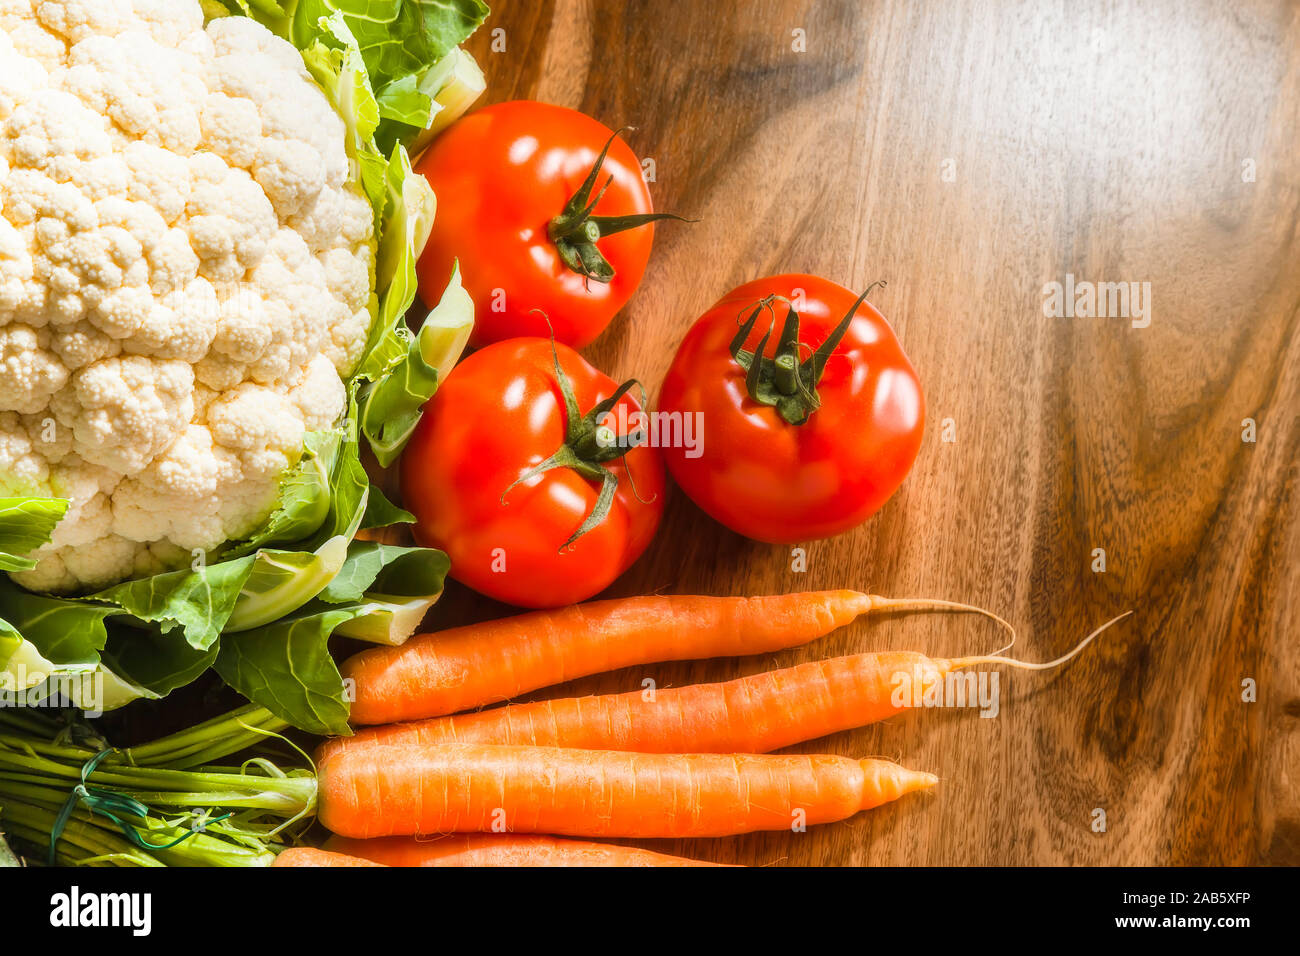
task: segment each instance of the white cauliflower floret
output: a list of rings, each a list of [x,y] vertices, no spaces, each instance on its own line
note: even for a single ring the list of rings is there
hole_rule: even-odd
[[[234,450],[239,454],[246,475],[250,477],[267,477],[280,475],[295,459],[302,446],[305,432],[305,423],[288,396],[271,388],[245,383],[220,395],[208,408],[207,421],[214,440],[222,446]]]
[[[181,361],[160,361],[138,356],[123,356],[97,362],[76,372],[69,387],[57,395],[50,405],[60,426],[72,429],[75,451],[85,460],[129,475],[143,469],[175,439],[193,414],[193,369]]]
[[[6,121],[4,131],[11,170],[21,168],[39,170],[55,183],[70,183],[87,162],[110,155],[113,148],[113,138],[94,110],[81,102],[77,97],[61,89],[47,87],[33,93],[30,98],[18,104]]]
[[[78,369],[97,361],[119,354],[121,347],[120,343],[89,323],[81,322],[76,325],[57,327],[51,336],[51,349],[59,355],[66,368],[71,371]]]
[[[45,85],[46,72],[42,65],[23,55],[15,42],[6,33],[0,32],[0,121],[11,116],[16,106],[31,97],[35,90]]]
[[[115,535],[108,535],[81,546],[42,549],[40,562],[34,570],[13,574],[14,580],[31,591],[64,592],[75,590],[97,590],[115,583],[134,572],[139,554],[149,547],[142,543]]]
[[[0,0],[0,32],[7,34],[15,49],[24,56],[36,61],[48,70],[62,65],[66,50],[66,44],[61,37],[48,31],[36,18],[33,11],[34,0]]]
[[[126,197],[153,208],[168,225],[176,223],[185,212],[190,192],[190,173],[187,159],[149,143],[133,142],[124,147],[123,156],[131,174]]]
[[[134,18],[130,0],[98,0],[88,3],[82,3],[75,0],[37,0],[33,5],[37,19],[48,29],[71,42],[99,35],[114,36],[128,27]]]
[[[43,329],[39,331],[19,323],[0,328],[0,410],[32,414],[48,406],[50,398],[68,381],[67,370],[57,355],[49,350],[49,333]]]
[[[13,412],[0,412],[0,497],[19,497],[49,493],[49,460],[29,435],[18,415]]]
[[[250,99],[229,96],[220,92],[207,95],[201,115],[204,147],[233,166],[248,168],[257,156],[257,147],[262,134],[261,114],[256,104]]]
[[[257,477],[244,480],[241,456],[215,441],[209,428],[201,425],[191,425],[179,440],[138,477],[126,480],[114,496],[114,512],[117,526],[138,537],[141,529],[149,529],[155,537],[187,552],[210,550],[230,538],[246,535],[256,528],[273,502],[274,490]],[[293,450],[288,450],[282,461],[291,456]]]
[[[0,494],[68,497],[69,511],[20,583],[43,591],[83,591],[186,564],[191,555],[253,532],[273,507],[283,474],[300,459],[305,432],[335,424],[346,410],[344,381],[359,360],[369,326],[374,263],[372,208],[349,178],[344,123],[315,85],[295,49],[246,16],[204,23],[198,0],[0,0]]]
[[[36,568],[28,571],[15,573],[11,575],[22,586],[34,591],[56,593],[76,590],[81,584],[66,567],[58,550],[47,547],[41,550],[41,558]]]
[[[343,412],[346,402],[346,394],[332,363],[326,355],[315,357],[310,363],[300,383],[289,391],[289,399],[297,408],[307,430],[320,430],[329,427]]]

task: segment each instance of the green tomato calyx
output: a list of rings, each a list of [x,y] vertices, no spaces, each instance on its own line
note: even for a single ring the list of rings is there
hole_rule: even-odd
[[[758,403],[774,407],[788,424],[803,425],[822,404],[817,389],[827,362],[847,331],[858,309],[875,287],[885,288],[886,281],[878,280],[867,287],[822,344],[804,360],[800,356],[802,345],[799,340],[799,318],[792,301],[773,293],[756,302],[747,317],[741,319],[739,329],[729,347],[730,354],[746,373],[746,386],[749,396]],[[789,308],[777,340],[775,354],[770,357],[764,353],[773,333],[776,318],[774,304],[778,301],[786,302]],[[750,352],[743,347],[765,309],[771,320],[756,349]]]
[[[514,487],[548,471],[559,468],[569,468],[588,480],[601,482],[600,490],[594,506],[579,526],[557,550],[563,551],[603,521],[609,515],[620,477],[605,465],[620,458],[643,441],[645,436],[638,430],[622,436],[602,421],[630,389],[636,388],[640,394],[641,407],[646,407],[645,390],[639,381],[633,378],[624,382],[608,397],[583,414],[580,410],[570,382],[561,365],[553,336],[551,342],[555,374],[565,406],[565,439],[559,448],[548,458],[523,473],[505,489],[501,496],[501,504],[506,504],[506,497]],[[630,469],[626,469],[627,479],[636,493]]]
[[[612,175],[605,180],[593,199],[591,195],[610,147],[615,139],[627,126],[612,133],[582,185],[556,217],[548,224],[548,235],[568,268],[584,277],[585,282],[609,283],[617,272],[595,245],[601,238],[661,220],[692,221],[669,213],[655,213],[620,216],[595,216],[593,211],[613,181]]]

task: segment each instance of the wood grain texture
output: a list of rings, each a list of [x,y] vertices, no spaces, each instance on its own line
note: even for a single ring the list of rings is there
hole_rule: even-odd
[[[924,381],[930,421],[916,469],[883,511],[854,533],[808,545],[808,571],[792,573],[790,549],[754,544],[718,527],[676,491],[656,544],[608,593],[765,593],[848,586],[890,595],[937,596],[991,606],[1020,625],[1023,657],[1051,658],[1120,610],[1137,612],[1073,665],[1054,675],[1003,674],[1000,716],[932,709],[797,749],[890,757],[943,777],[937,790],[829,827],[655,847],[711,860],[757,864],[1300,864],[1300,602],[1297,462],[1300,458],[1300,159],[1300,7],[1288,2],[1124,2],[743,3],[496,0],[492,18],[469,45],[490,78],[487,102],[530,96],[582,109],[611,126],[634,125],[630,145],[656,162],[655,204],[704,221],[662,226],[642,290],[586,356],[612,375],[658,383],[691,321],[732,286],[767,273],[807,270],[857,288],[886,277],[873,301],[890,320]],[[582,694],[719,679],[808,659],[884,647],[952,656],[997,647],[998,634],[974,619],[914,616],[856,625],[804,649],[757,659],[654,666],[577,682],[562,690]],[[1151,323],[1043,316],[1043,285],[1070,274],[1091,281],[1151,282]],[[428,622],[435,628],[509,612],[453,585]],[[1258,702],[1241,701],[1244,679],[1258,683]],[[1243,419],[1257,421],[1257,442],[1242,442]],[[1106,572],[1092,571],[1094,548],[1106,550]],[[1095,807],[1108,816],[1104,834],[1091,829]],[[792,50],[792,30],[806,31],[806,52]],[[957,440],[940,440],[946,418]]]

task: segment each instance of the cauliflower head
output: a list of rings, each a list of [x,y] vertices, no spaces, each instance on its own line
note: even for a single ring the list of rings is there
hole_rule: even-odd
[[[172,567],[257,529],[274,506],[282,475],[301,458],[305,432],[332,426],[346,411],[345,382],[361,358],[369,329],[375,256],[372,205],[350,180],[345,125],[307,71],[297,49],[246,16],[205,21],[198,0],[0,0],[0,496],[44,495],[68,498],[70,508],[32,570],[14,576],[26,587],[49,592],[85,591]]]

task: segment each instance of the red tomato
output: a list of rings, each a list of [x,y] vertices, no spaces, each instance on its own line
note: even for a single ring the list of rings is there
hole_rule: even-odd
[[[608,515],[569,546],[564,546],[595,507],[602,482],[595,458],[618,454],[619,448],[593,453],[593,435],[566,437],[566,405],[548,339],[521,338],[490,345],[460,362],[434,395],[400,461],[403,503],[416,516],[415,537],[423,545],[443,549],[451,559],[451,576],[486,596],[519,606],[538,608],[576,603],[598,593],[624,572],[650,543],[663,513],[664,473],[658,450],[642,444],[602,464],[618,481]],[[615,383],[567,346],[555,346],[579,411],[585,416],[598,403],[616,393]],[[510,486],[564,446],[576,450],[587,476],[572,467],[556,467]],[[634,428],[640,405],[628,391],[613,407],[616,416],[620,405]]]
[[[687,333],[668,372],[659,401],[661,413],[699,413],[699,455],[691,458],[686,447],[668,447],[662,451],[673,477],[690,498],[714,518],[739,533],[764,542],[795,543],[835,535],[866,521],[898,487],[918,454],[924,423],[924,397],[916,374],[886,321],[868,302],[860,304],[828,359],[816,388],[819,408],[776,386],[774,366],[762,394],[784,401],[792,419],[807,411],[805,423],[793,425],[777,408],[754,399],[747,386],[746,371],[728,349],[738,330],[738,316],[749,317],[760,299],[780,295],[797,303],[799,367],[813,374],[813,353],[851,311],[858,296],[839,285],[808,275],[784,275],[751,282],[734,290],[708,310]],[[763,312],[743,342],[750,355],[769,328],[774,326],[763,354],[775,359],[788,305],[777,299]]]
[[[419,292],[425,304],[436,303],[458,258],[463,282],[477,306],[471,347],[519,336],[548,336],[547,316],[557,341],[579,348],[594,340],[637,288],[649,258],[655,226],[647,222],[613,233],[617,225],[598,218],[652,215],[651,199],[635,154],[603,124],[572,109],[531,101],[513,101],[483,108],[458,121],[434,141],[415,168],[430,181],[439,202],[432,233],[418,265]],[[592,198],[608,178],[613,178],[588,220],[576,213],[565,227],[578,231],[579,239],[556,243],[550,226],[582,188],[608,141],[609,145]],[[591,265],[601,257],[613,270],[612,278],[586,277],[563,259],[564,245]],[[600,239],[589,244],[581,229],[598,227]]]

